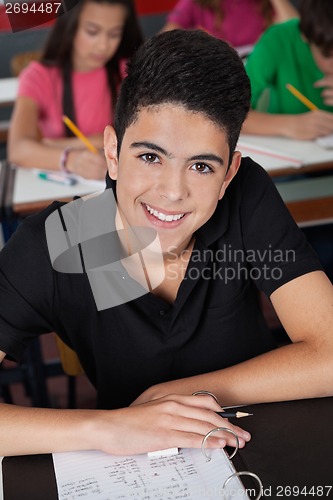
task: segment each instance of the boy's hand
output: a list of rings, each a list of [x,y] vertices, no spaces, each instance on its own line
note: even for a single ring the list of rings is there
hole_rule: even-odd
[[[316,87],[320,87],[324,88],[324,89],[321,94],[322,97],[325,104],[333,107],[333,74],[331,75],[327,75],[322,79],[315,82],[314,86]]]
[[[217,415],[216,411],[221,411],[220,405],[209,396],[185,396],[172,394],[146,403],[111,411],[101,411],[93,424],[95,428],[93,446],[108,453],[117,454],[135,454],[175,447],[186,448],[200,448],[204,437],[208,432],[217,427],[225,427],[232,430],[237,434],[239,441],[239,447],[244,447],[246,442],[250,440],[250,434],[239,427],[232,424],[227,420]],[[228,445],[235,446],[235,438],[229,433],[221,431],[210,438],[206,447],[217,448]]]

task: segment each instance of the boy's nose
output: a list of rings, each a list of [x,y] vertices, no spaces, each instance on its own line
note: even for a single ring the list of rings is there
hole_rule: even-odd
[[[188,196],[188,188],[184,177],[184,173],[180,172],[171,172],[168,168],[167,170],[161,174],[159,181],[158,191],[161,197],[166,198],[171,201],[178,201],[184,199]]]

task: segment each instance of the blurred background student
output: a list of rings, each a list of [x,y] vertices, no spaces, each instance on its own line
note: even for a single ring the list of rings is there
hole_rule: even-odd
[[[297,16],[298,12],[289,0],[179,0],[175,7],[169,15],[163,31],[179,28],[188,29],[203,29],[212,35],[227,41],[236,48],[242,48],[246,46],[252,46],[267,27],[274,22],[281,22],[291,18]]]
[[[42,55],[40,62],[34,61],[20,74],[19,90],[12,117],[9,136],[8,153],[8,160],[20,166],[64,171],[78,174],[89,179],[104,179],[106,171],[106,164],[103,156],[89,151],[80,140],[69,131],[62,121],[62,115],[68,116],[89,139],[96,148],[103,148],[103,133],[105,126],[113,122],[113,113],[118,91],[125,69],[125,62],[134,52],[143,40],[132,0],[82,0],[73,9],[58,18],[51,32]]]
[[[252,108],[242,128],[242,133],[285,136],[293,139],[310,140],[333,133],[333,0],[301,0],[299,4],[300,17],[269,28],[257,43],[246,64],[246,69],[251,82],[252,98]],[[305,235],[318,254],[326,273],[333,283],[333,245],[332,240],[333,224],[326,224],[303,228]],[[319,109],[311,110],[285,87],[289,82]]]
[[[246,69],[251,82],[252,98],[252,108],[242,130],[245,133],[267,135],[278,135],[298,139],[310,140],[333,133],[333,0],[300,0],[300,19],[293,19],[281,24],[270,27],[257,43],[246,64]],[[320,109],[311,110],[285,87],[288,83],[292,85]]]

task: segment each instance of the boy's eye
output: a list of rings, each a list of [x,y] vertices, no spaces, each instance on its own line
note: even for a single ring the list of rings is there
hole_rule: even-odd
[[[141,157],[145,162],[150,163],[157,163],[159,160],[158,156],[156,154],[150,153],[145,153],[147,154],[140,155],[140,159]]]
[[[213,172],[213,170],[211,167],[204,163],[195,163],[195,164],[191,166],[191,169],[201,174],[208,174]]]

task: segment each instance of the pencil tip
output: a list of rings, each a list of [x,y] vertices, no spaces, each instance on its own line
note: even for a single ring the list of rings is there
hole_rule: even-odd
[[[237,418],[241,418],[249,416],[253,416],[253,414],[251,413],[241,412],[237,412]]]

